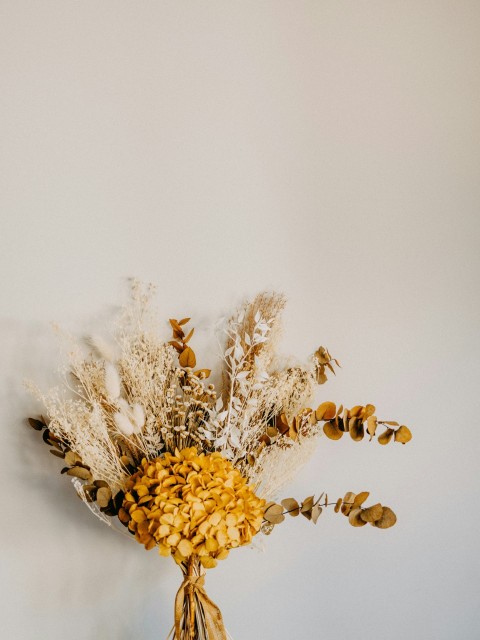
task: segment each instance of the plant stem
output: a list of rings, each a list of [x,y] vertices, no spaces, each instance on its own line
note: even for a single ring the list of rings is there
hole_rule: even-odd
[[[195,640],[195,608],[194,589],[192,584],[190,584],[188,593],[189,603],[190,627],[190,640]],[[194,555],[192,555],[189,560],[188,565],[188,576],[192,579],[194,572]]]

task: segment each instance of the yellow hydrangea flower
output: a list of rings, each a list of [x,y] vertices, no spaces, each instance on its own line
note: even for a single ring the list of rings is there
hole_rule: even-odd
[[[160,554],[164,556],[172,555],[177,563],[185,562],[192,554],[197,555],[205,568],[216,567],[217,560],[226,558],[230,549],[250,543],[262,525],[265,501],[257,497],[245,479],[235,467],[219,453],[199,453],[194,446],[166,454],[151,461],[143,459],[138,471],[128,479],[123,506],[118,516],[135,535],[136,539],[149,550],[158,545]]]

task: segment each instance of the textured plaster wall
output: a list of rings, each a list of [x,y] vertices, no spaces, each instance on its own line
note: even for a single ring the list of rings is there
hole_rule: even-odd
[[[39,408],[21,388],[24,376],[47,386],[54,381],[59,352],[48,323],[53,320],[78,333],[101,327],[125,296],[127,276],[158,282],[161,317],[193,315],[204,365],[214,367],[212,323],[238,302],[262,288],[277,288],[289,295],[282,349],[302,359],[325,343],[344,365],[338,376],[319,391],[317,401],[375,402],[382,416],[409,424],[415,435],[409,447],[321,440],[314,458],[286,493],[300,497],[326,489],[332,497],[366,489],[399,514],[394,530],[354,529],[341,517],[323,514],[316,528],[303,519],[288,521],[271,535],[264,553],[242,548],[208,575],[208,592],[219,604],[234,640],[351,640],[362,637],[378,640],[473,640],[480,637],[478,532],[479,376],[479,192],[480,4],[474,1],[304,1],[216,2],[3,0],[0,5],[0,201],[1,205],[0,432],[1,437],[0,638],[20,640],[161,639],[168,634],[179,576],[175,565],[109,531],[77,500],[59,465],[22,421]]]

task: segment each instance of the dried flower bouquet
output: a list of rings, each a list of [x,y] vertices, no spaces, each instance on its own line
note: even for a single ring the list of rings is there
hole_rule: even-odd
[[[323,509],[331,504],[357,528],[369,524],[382,529],[394,525],[397,518],[390,508],[379,503],[366,507],[368,492],[349,493],[330,504],[326,495],[308,497],[299,503],[291,497],[277,502],[280,490],[309,458],[321,433],[336,441],[348,432],[353,440],[373,439],[380,424],[386,428],[378,437],[380,444],[409,442],[412,435],[406,426],[376,418],[373,404],[359,405],[348,409],[325,401],[314,410],[309,408],[316,384],[323,384],[339,363],[321,346],[305,366],[279,367],[275,350],[280,328],[280,315],[286,300],[279,294],[262,293],[235,313],[224,325],[223,371],[218,390],[209,381],[211,370],[198,367],[190,343],[194,330],[185,329],[190,319],[170,320],[173,337],[164,342],[150,303],[154,288],[133,282],[131,299],[119,316],[110,339],[97,336],[89,338],[88,349],[69,338],[68,364],[64,380],[66,389],[44,393],[29,385],[45,407],[46,416],[29,420],[31,426],[41,432],[52,453],[65,461],[61,473],[71,477],[77,493],[95,515],[111,526],[118,521],[148,550],[158,548],[160,555],[173,557],[185,576],[176,598],[173,638],[177,640],[223,640],[228,637],[219,608],[209,599],[204,588],[204,572],[228,556],[230,550],[249,543],[259,533],[267,534],[288,515],[302,515],[316,524]]]

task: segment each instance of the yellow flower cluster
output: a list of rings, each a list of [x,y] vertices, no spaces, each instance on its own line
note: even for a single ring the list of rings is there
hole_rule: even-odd
[[[198,453],[195,447],[175,451],[175,455],[167,453],[151,462],[143,459],[138,471],[128,479],[123,508],[119,511],[119,518],[135,535],[136,539],[148,549],[158,545],[160,554],[164,556],[172,555],[177,563],[182,563],[193,554],[197,555],[205,568],[216,567],[217,560],[226,558],[230,549],[249,543],[262,525],[265,501],[257,497],[245,479],[235,467],[219,453]]]

